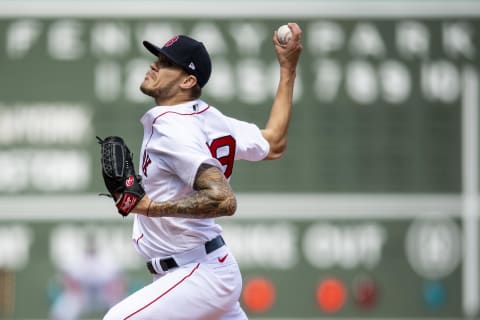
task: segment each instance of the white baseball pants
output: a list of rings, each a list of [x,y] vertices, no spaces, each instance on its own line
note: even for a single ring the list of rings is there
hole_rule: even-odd
[[[242,285],[242,280],[238,265],[233,255],[226,245],[209,254],[202,260],[169,270],[165,275],[154,278],[153,282],[129,296],[108,311],[103,320],[218,320],[243,320],[247,318],[238,301],[241,293]]]

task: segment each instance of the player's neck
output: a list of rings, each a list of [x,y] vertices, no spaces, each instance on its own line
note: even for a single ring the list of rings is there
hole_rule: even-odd
[[[175,95],[175,96],[168,98],[164,98],[156,97],[155,100],[156,104],[160,106],[172,106],[182,104],[189,101],[196,100],[191,97],[192,96],[186,95]]]

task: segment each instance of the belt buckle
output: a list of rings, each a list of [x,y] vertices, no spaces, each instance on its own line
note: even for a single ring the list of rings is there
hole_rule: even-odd
[[[169,258],[165,259],[153,259],[149,261],[146,263],[147,267],[151,274],[155,274],[159,275],[163,274],[169,270],[176,268],[178,265],[176,261],[172,258]]]

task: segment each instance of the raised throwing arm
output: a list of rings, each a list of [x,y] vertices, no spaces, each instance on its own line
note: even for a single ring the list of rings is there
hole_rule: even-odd
[[[299,26],[295,23],[287,23],[292,33],[292,38],[285,46],[279,43],[276,32],[273,37],[273,41],[277,57],[280,67],[280,78],[275,98],[274,99],[269,118],[264,129],[261,130],[264,137],[270,144],[270,152],[264,160],[269,160],[276,159],[282,156],[286,148],[287,140],[287,134],[291,116],[293,96],[294,83],[296,75],[296,68],[302,49],[301,38],[302,32]]]

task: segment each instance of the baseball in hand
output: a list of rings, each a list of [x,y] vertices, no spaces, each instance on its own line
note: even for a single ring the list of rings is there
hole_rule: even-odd
[[[283,25],[279,27],[277,31],[277,37],[279,42],[283,45],[287,44],[290,39],[291,39],[292,35],[290,28],[289,29],[288,25]]]

